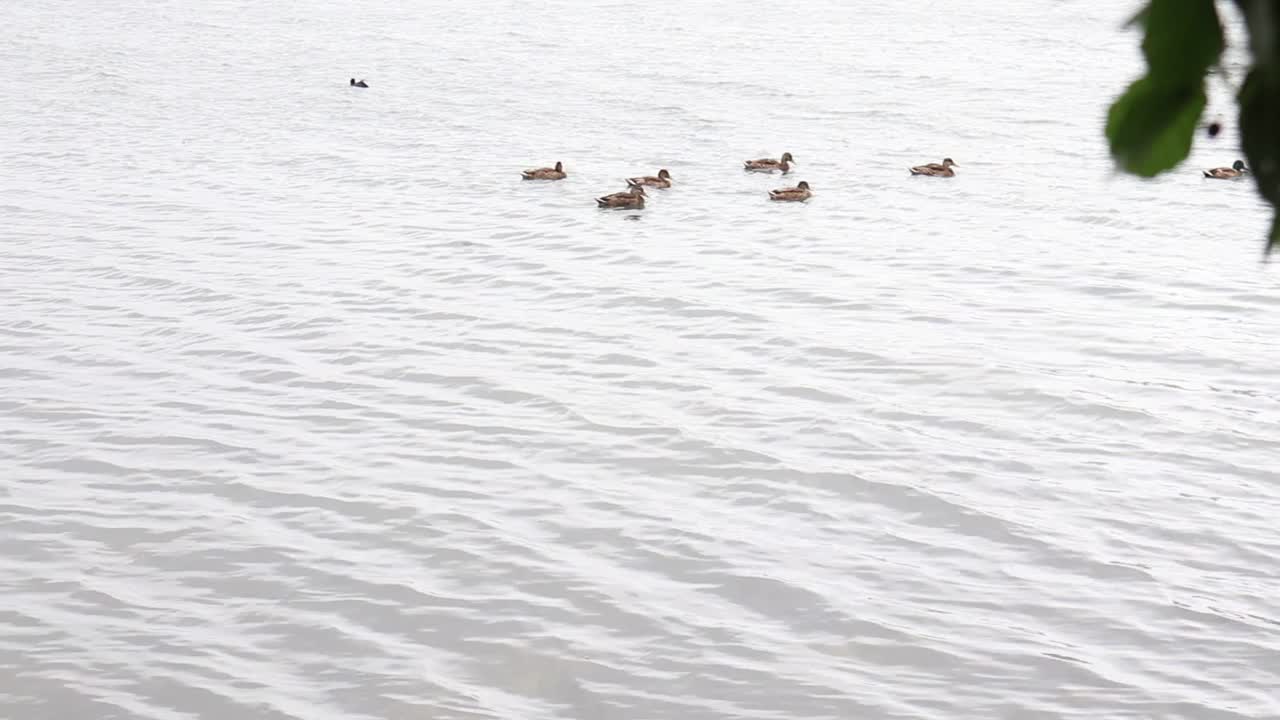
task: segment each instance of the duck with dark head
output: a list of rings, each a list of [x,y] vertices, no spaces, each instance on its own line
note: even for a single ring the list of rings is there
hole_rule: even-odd
[[[640,185],[661,188],[667,188],[671,187],[671,175],[667,169],[660,169],[656,176],[647,176],[627,178],[628,185]]]
[[[522,178],[525,180],[561,180],[567,177],[567,173],[564,170],[562,162],[557,161],[554,167],[535,168],[522,171]]]
[[[1222,167],[1205,170],[1203,172],[1204,177],[1215,179],[1238,179],[1247,173],[1248,169],[1242,160],[1236,160],[1230,168]]]
[[[909,168],[911,175],[920,175],[938,177],[954,177],[956,172],[951,168],[959,166],[950,158],[945,158],[942,163],[933,163]]]
[[[744,169],[749,172],[760,172],[769,173],[780,172],[784,174],[790,172],[790,167],[795,161],[790,152],[784,152],[780,159],[764,158],[744,161]]]
[[[769,198],[774,201],[793,202],[803,202],[809,199],[812,193],[808,181],[800,181],[798,185],[792,188],[783,188],[769,191]]]
[[[367,88],[369,87],[363,79],[358,81],[354,78],[350,78],[350,86],[360,88]]]
[[[610,194],[596,199],[598,206],[604,208],[634,208],[639,209],[644,207],[646,193],[644,187],[640,185],[630,185],[628,191]]]

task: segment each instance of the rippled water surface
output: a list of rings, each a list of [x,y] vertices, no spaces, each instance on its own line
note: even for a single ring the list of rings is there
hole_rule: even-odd
[[[7,69],[0,205],[0,717],[31,719],[322,719],[1276,718],[1280,712],[1280,274],[1257,261],[1269,214],[1248,183],[1202,181],[1197,170],[1236,158],[1234,128],[1200,143],[1187,167],[1151,183],[1113,174],[1099,131],[1105,105],[1141,68],[1127,2],[625,2],[41,1],[0,3],[0,64]],[[817,194],[807,205],[771,205],[764,194],[783,180],[740,173],[740,160],[786,152]],[[591,199],[665,166],[677,181],[640,212],[597,211]],[[960,163],[956,179],[910,178],[904,168],[948,156]],[[563,183],[521,183],[518,170],[562,160],[571,174]],[[1228,85],[1214,80],[1215,111],[1231,116]]]

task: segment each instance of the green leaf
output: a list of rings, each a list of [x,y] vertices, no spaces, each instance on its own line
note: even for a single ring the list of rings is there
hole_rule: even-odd
[[[1280,20],[1274,0],[1236,0],[1236,3],[1244,17],[1248,31],[1255,65],[1275,66],[1280,60],[1277,56],[1277,41],[1280,41]]]
[[[1183,84],[1201,81],[1208,68],[1216,64],[1224,48],[1223,29],[1213,0],[1152,0],[1140,16],[1146,31],[1142,47],[1149,69],[1148,75],[1165,82]]]
[[[1238,96],[1240,111],[1239,121],[1243,148],[1251,170],[1256,178],[1259,193],[1274,205],[1280,204],[1280,74],[1255,67],[1247,76]]]
[[[1107,119],[1106,132],[1113,156],[1126,171],[1145,177],[1151,177],[1175,167],[1187,156],[1206,101],[1202,77],[1189,84],[1174,84],[1158,82],[1148,76],[1137,80],[1112,106]]]
[[[1133,26],[1145,27],[1146,21],[1150,11],[1150,4],[1146,5],[1125,23],[1125,27],[1135,27]]]
[[[1274,207],[1280,207],[1280,72],[1255,68],[1248,75],[1239,94],[1240,115],[1239,119],[1243,149],[1255,182],[1257,191]],[[1268,254],[1280,243],[1280,219],[1272,228],[1267,247]]]

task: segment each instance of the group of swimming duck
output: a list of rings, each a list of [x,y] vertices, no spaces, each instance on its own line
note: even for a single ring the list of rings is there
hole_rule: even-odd
[[[628,208],[644,208],[646,195],[645,187],[668,188],[672,186],[672,179],[668,169],[661,169],[656,176],[644,176],[627,178],[628,190],[595,198],[599,207]],[[784,152],[779,159],[766,158],[744,161],[744,170],[748,172],[788,174],[795,160],[790,152]],[[805,202],[813,195],[808,182],[802,181],[793,187],[769,190],[769,200],[788,202]],[[937,177],[955,177],[953,168],[959,166],[950,158],[945,158],[942,163],[930,163],[909,168],[910,174]],[[567,178],[562,162],[557,161],[554,167],[538,168],[522,171],[523,180],[536,180],[557,181]],[[1237,159],[1230,167],[1222,167],[1202,170],[1204,177],[1214,179],[1239,179],[1250,171],[1242,160]],[[350,87],[368,88],[366,81],[350,78]]]
[[[626,178],[628,190],[595,198],[598,206],[604,208],[627,208],[637,209],[645,207],[646,187],[669,188],[672,184],[672,177],[668,169],[660,169],[656,175]],[[779,159],[765,158],[744,161],[744,172],[785,175],[789,173],[795,160],[790,152],[784,152]],[[769,190],[769,200],[782,202],[805,202],[813,195],[808,181],[801,181],[796,186]],[[933,163],[909,168],[910,174],[938,177],[952,177],[956,174],[952,168],[959,166],[950,158],[945,158],[942,163]],[[562,162],[557,162],[553,167],[536,168],[522,171],[522,179],[527,180],[557,181],[565,179],[567,175]]]

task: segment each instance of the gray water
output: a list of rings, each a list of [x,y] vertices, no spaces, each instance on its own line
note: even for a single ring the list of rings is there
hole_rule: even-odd
[[[1142,70],[1136,36],[1119,28],[1135,7],[1115,2],[725,3],[706,0],[628,2],[80,2],[0,3],[3,153],[0,206],[0,718],[323,719],[1275,718],[1280,715],[1280,274],[1258,261],[1269,213],[1249,184],[1201,180],[1197,168],[1227,165],[1238,156],[1235,129],[1199,143],[1186,167],[1150,183],[1113,173],[1099,129],[1107,102]],[[677,181],[640,212],[597,211],[591,198],[665,166]],[[740,160],[789,151],[800,163],[787,181],[741,174]],[[770,205],[765,191],[803,179],[817,192],[807,205]],[[948,156],[960,163],[956,179],[910,178],[904,168]],[[518,170],[562,160],[571,174],[563,183],[520,183]],[[1230,85],[1215,80],[1213,112],[1231,116]],[[1241,53],[1232,52],[1227,80],[1239,81]]]

